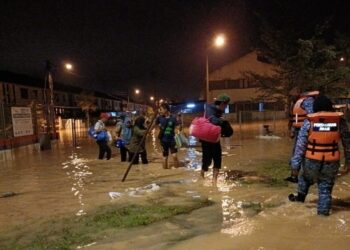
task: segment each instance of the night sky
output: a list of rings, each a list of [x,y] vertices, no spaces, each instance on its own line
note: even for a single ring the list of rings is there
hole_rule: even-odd
[[[319,5],[318,1],[288,1],[301,3],[281,13],[277,1],[240,1],[173,0],[143,1],[93,0],[89,1],[63,0],[39,0],[33,1],[1,0],[0,7],[0,70],[7,70],[39,77],[44,76],[44,61],[48,59],[57,65],[69,61],[75,66],[74,74],[68,74],[57,68],[54,76],[56,81],[103,91],[115,92],[138,87],[148,97],[156,92],[156,96],[179,100],[188,99],[197,99],[204,84],[206,47],[214,35],[221,32],[226,34],[228,38],[225,48],[209,52],[210,69],[215,69],[241,56],[255,46],[259,24],[254,18],[254,12],[259,11],[276,22],[284,18],[281,14],[297,19],[296,24],[304,22],[305,14],[311,20],[320,20],[330,15],[344,15],[336,18],[340,26],[347,26],[346,1],[337,1],[331,7],[327,4]],[[298,8],[304,9],[306,13],[298,13]]]

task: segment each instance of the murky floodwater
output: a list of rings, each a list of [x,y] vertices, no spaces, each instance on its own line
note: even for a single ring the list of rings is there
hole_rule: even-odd
[[[117,149],[113,148],[113,157],[110,161],[104,160],[96,160],[98,146],[88,138],[78,136],[78,147],[74,149],[68,133],[52,146],[52,150],[40,152],[35,146],[26,147],[0,152],[0,194],[6,192],[16,192],[15,196],[0,199],[0,232],[8,232],[17,226],[41,225],[37,222],[69,215],[83,216],[98,205],[129,201],[141,203],[148,198],[157,197],[170,204],[179,202],[178,197],[188,197],[193,199],[207,197],[216,202],[213,206],[197,210],[189,215],[183,215],[144,227],[130,229],[120,232],[115,239],[111,238],[105,241],[92,243],[87,249],[347,249],[350,241],[350,175],[338,179],[333,192],[335,200],[333,214],[326,218],[316,216],[317,190],[314,186],[304,205],[291,203],[287,199],[288,194],[294,191],[294,185],[276,188],[258,184],[246,185],[234,180],[226,182],[223,173],[219,177],[217,188],[211,185],[211,175],[209,171],[206,180],[199,179],[201,149],[196,147],[180,150],[180,159],[187,163],[185,168],[165,170],[161,166],[161,156],[154,132],[148,140],[148,152],[151,164],[133,166],[125,182],[120,182],[128,164],[120,163]],[[282,138],[268,139],[262,137],[256,138],[261,132],[248,126],[230,140],[223,142],[223,164],[222,172],[230,170],[254,171],[259,161],[288,159],[292,142],[280,130],[277,134]],[[235,131],[241,131],[238,126]]]

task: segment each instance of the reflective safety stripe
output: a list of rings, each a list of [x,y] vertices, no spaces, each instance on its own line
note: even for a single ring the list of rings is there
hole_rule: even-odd
[[[343,114],[339,112],[320,112],[316,113],[307,115],[310,123],[308,142],[306,149],[305,157],[309,159],[317,160],[322,161],[338,161],[340,158],[340,154],[338,144],[340,137],[339,127],[340,119]]]

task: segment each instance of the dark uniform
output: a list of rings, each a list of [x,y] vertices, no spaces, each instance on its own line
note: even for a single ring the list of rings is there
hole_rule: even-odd
[[[298,180],[298,195],[294,196],[292,193],[289,197],[291,201],[297,201],[304,202],[305,198],[309,191],[309,187],[315,183],[318,183],[319,198],[317,212],[321,215],[328,215],[331,208],[332,190],[339,167],[340,154],[337,142],[341,140],[344,148],[345,164],[349,166],[350,160],[350,137],[347,123],[340,112],[318,112],[313,114],[308,115],[308,119],[305,120],[299,132],[297,143],[295,148],[294,155],[291,160],[291,165],[292,169],[297,170],[302,167]]]
[[[293,107],[292,115],[290,121],[292,125],[292,134],[294,138],[294,142],[292,151],[292,155],[293,157],[294,153],[297,141],[299,131],[304,121],[307,117],[307,114],[309,114],[313,113],[313,105],[315,97],[319,94],[319,91],[314,91],[310,92],[304,92],[296,102]],[[297,182],[297,176],[295,175],[291,175],[291,176],[285,179],[285,180],[293,182]]]

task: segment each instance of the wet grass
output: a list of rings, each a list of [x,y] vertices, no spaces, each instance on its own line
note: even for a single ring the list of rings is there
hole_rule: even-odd
[[[259,164],[257,167],[257,171],[262,175],[267,176],[271,178],[270,182],[266,183],[270,186],[275,187],[282,187],[282,186],[286,187],[288,186],[288,182],[283,179],[287,177],[290,175],[290,169],[289,164],[285,161],[279,161],[273,160],[275,161],[270,161],[262,162],[260,166]]]
[[[288,187],[288,182],[283,180],[290,175],[290,169],[289,164],[284,161],[272,160],[270,161],[265,161],[257,163],[255,166],[256,172],[246,172],[240,179],[242,180],[242,184],[255,184],[262,183],[268,186],[273,187]]]
[[[125,205],[111,205],[100,207],[87,215],[77,218],[75,217],[58,220],[51,220],[39,225],[35,225],[30,229],[23,229],[19,232],[12,231],[6,235],[0,236],[0,249],[33,249],[37,250],[42,249],[74,249],[78,246],[85,245],[115,235],[118,231],[132,227],[143,226],[181,214],[186,214],[200,208],[212,205],[214,203],[206,199],[201,200],[193,200],[185,205],[168,206],[157,203],[153,203],[145,205],[137,205],[133,204]]]

